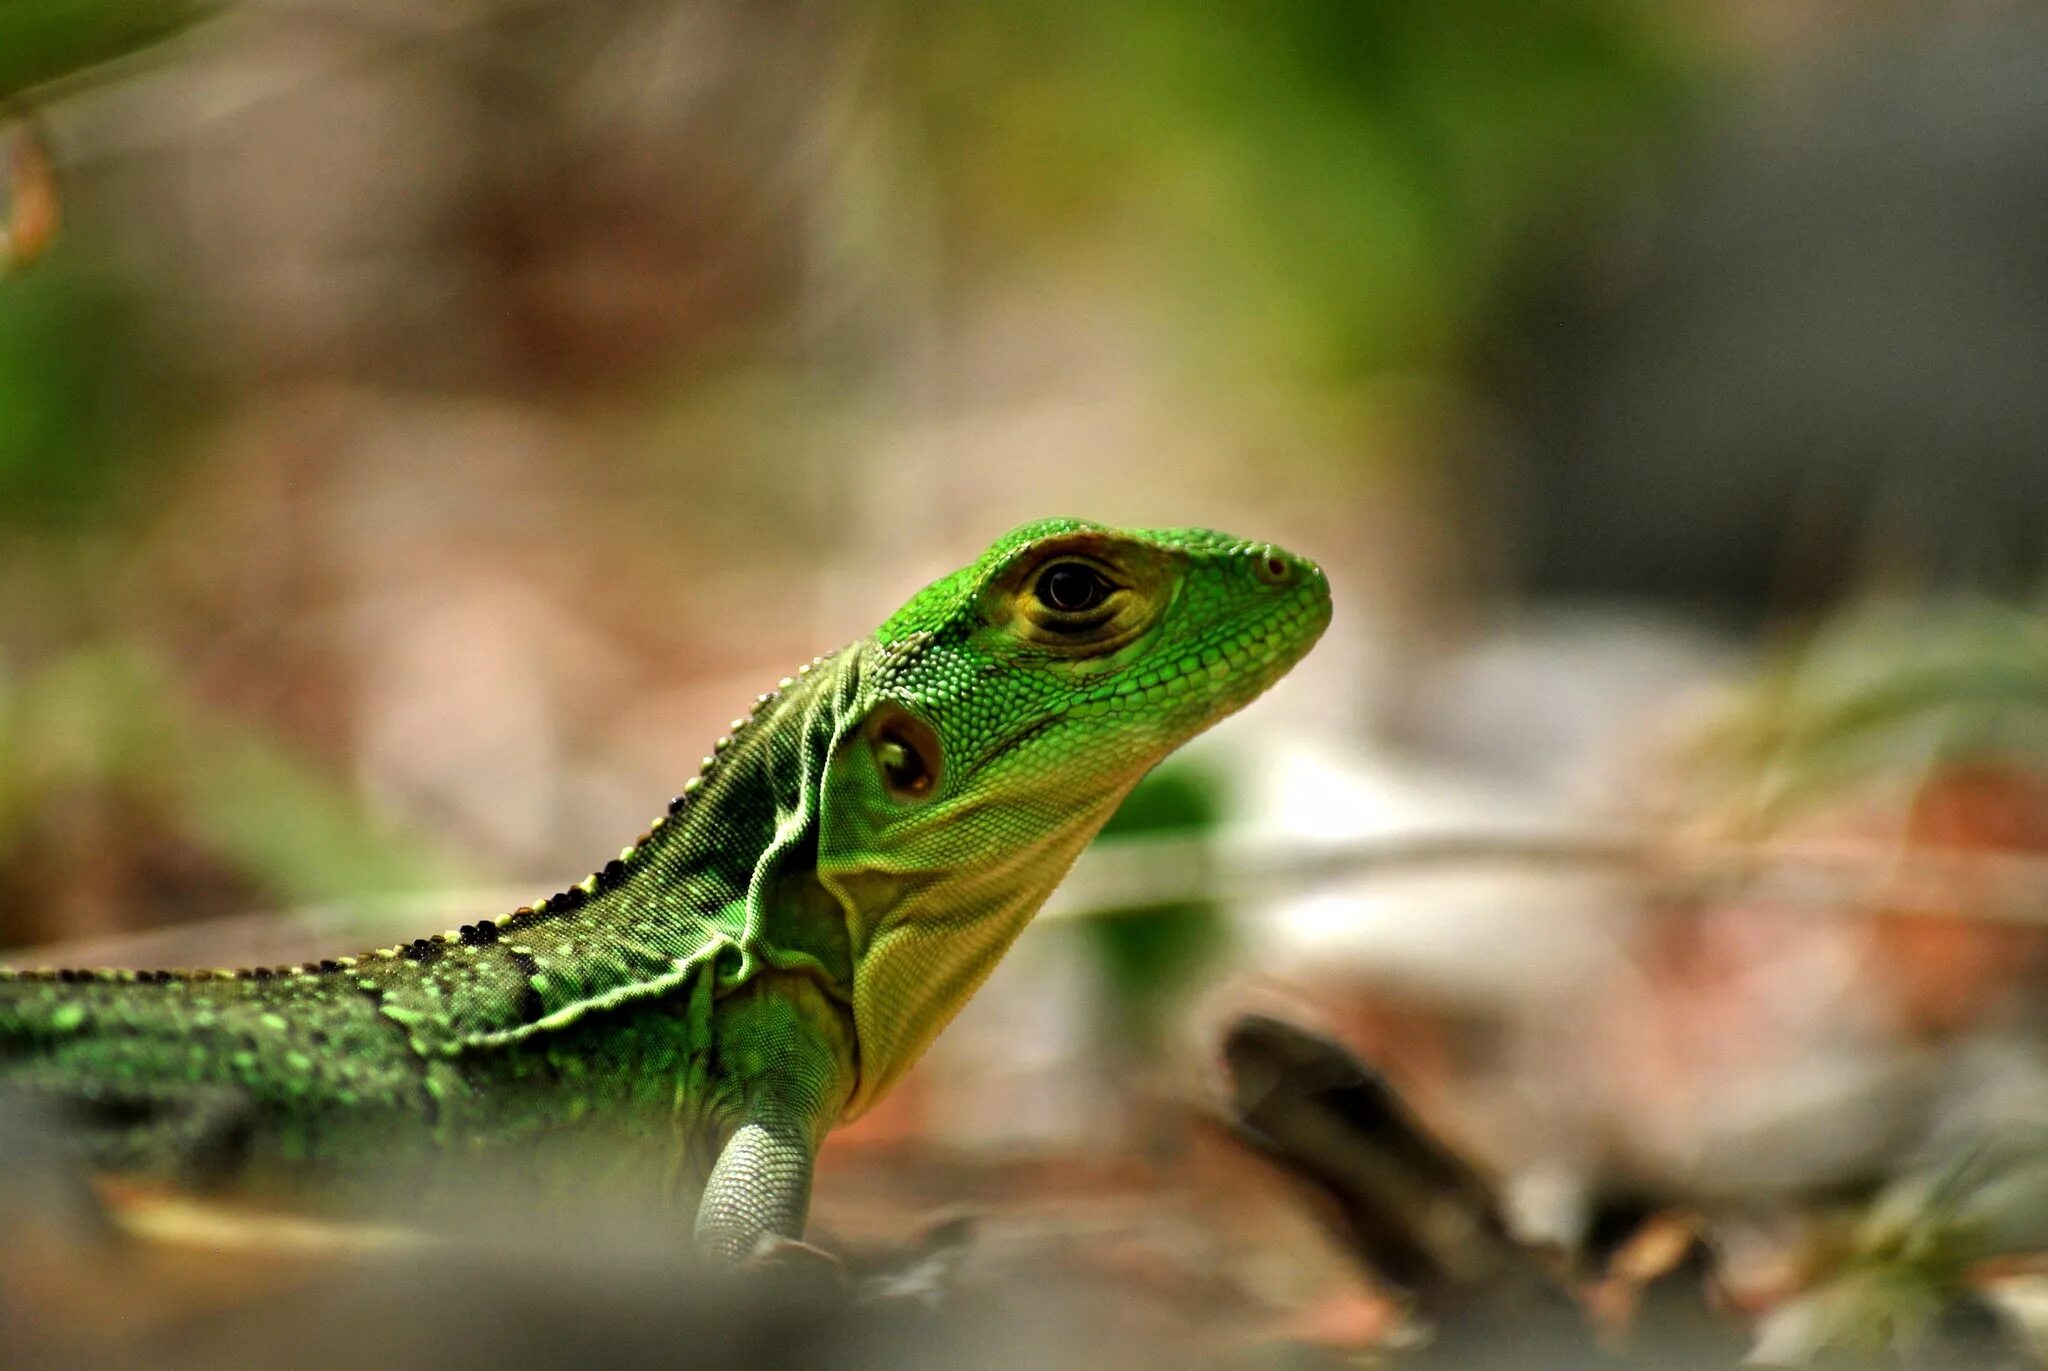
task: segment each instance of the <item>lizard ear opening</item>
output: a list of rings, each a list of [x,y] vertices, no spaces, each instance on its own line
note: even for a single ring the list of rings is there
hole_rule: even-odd
[[[900,706],[886,704],[874,710],[863,729],[884,790],[895,801],[910,803],[922,801],[937,791],[943,759],[937,734],[925,721]]]

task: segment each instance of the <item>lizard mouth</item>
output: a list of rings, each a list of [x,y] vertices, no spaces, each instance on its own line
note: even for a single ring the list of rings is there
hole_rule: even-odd
[[[1043,715],[999,737],[981,760],[981,765],[1013,753],[1056,727],[1066,719],[1068,712],[1065,708]]]

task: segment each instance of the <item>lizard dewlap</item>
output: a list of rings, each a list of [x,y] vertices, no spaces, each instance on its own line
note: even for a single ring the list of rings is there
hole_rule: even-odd
[[[289,967],[207,972],[0,972],[0,1082],[48,1097],[95,1166],[186,1179],[358,1165],[401,1146],[460,1154],[593,1127],[678,1142],[702,1181],[697,1238],[713,1254],[742,1257],[765,1235],[801,1235],[815,1151],[830,1128],[878,1100],[970,996],[1130,788],[1171,750],[1258,696],[1307,652],[1330,620],[1329,586],[1316,565],[1273,547],[1198,529],[1134,531],[1052,519],[1010,532],[973,564],[927,587],[869,636],[763,693],[648,833],[585,881],[513,914],[361,955]]]

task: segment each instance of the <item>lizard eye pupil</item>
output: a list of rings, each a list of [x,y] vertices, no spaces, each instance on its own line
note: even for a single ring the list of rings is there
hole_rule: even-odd
[[[1047,568],[1039,577],[1034,593],[1041,602],[1056,611],[1069,614],[1084,612],[1101,604],[1111,589],[1108,583],[1088,565],[1076,562],[1061,562]]]

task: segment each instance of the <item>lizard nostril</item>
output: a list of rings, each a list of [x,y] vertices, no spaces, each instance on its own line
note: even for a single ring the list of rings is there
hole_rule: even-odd
[[[1254,562],[1256,573],[1262,581],[1273,586],[1285,586],[1293,581],[1296,572],[1295,563],[1271,549],[1256,556]]]

